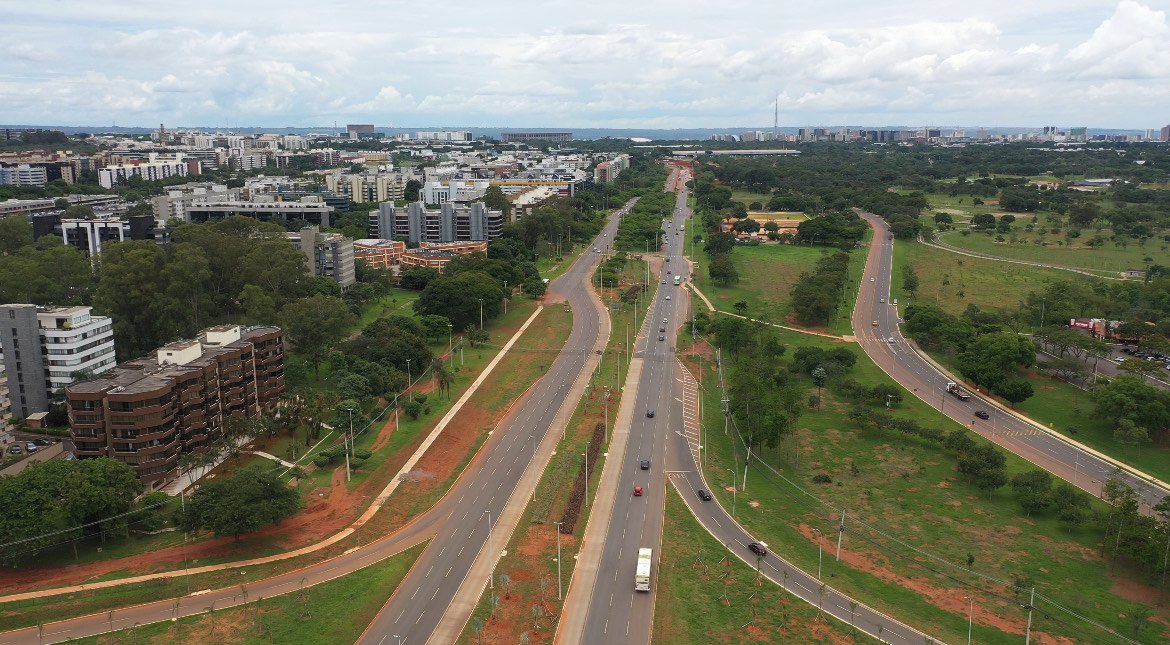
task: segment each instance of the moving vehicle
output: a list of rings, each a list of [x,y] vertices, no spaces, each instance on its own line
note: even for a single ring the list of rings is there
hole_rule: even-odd
[[[652,409],[647,409],[646,413],[646,417],[649,418],[654,418],[656,412]]]
[[[988,420],[990,416],[989,413],[983,410],[977,410],[974,415],[979,418],[984,420]]]
[[[664,335],[659,335],[658,338],[659,341],[664,341],[665,339]]]
[[[644,460],[640,460],[639,464],[641,470],[649,470],[650,468],[650,461],[646,459],[642,459]]]
[[[951,382],[946,383],[946,391],[961,400],[965,401],[971,399],[971,395],[965,392],[959,387],[957,383]]]
[[[886,341],[890,344],[894,344],[895,343],[895,339],[893,337],[889,337]]]
[[[665,298],[665,300],[671,300],[671,296],[670,295],[666,295]],[[677,275],[676,277],[676,283],[677,281]]]
[[[879,321],[875,320],[871,322],[873,327],[877,327],[878,326],[878,322]]]
[[[711,494],[705,489],[698,489],[697,494],[701,500],[706,501],[710,501],[712,498]]]
[[[648,548],[639,548],[637,567],[635,578],[635,591],[649,591],[652,563],[652,549]]]
[[[768,552],[764,543],[757,542],[753,542],[748,545],[749,550],[753,553],[761,557],[766,556]]]
[[[676,286],[680,285],[681,281],[681,276],[677,275],[675,276],[674,277],[674,282],[675,286]]]
[[[660,327],[659,330],[660,333],[664,333],[665,331],[665,327]]]
[[[880,297],[879,302],[880,303],[884,304],[885,303],[885,299]]]
[[[643,488],[640,486],[634,486],[633,489],[633,493],[632,491],[633,496],[643,496]]]

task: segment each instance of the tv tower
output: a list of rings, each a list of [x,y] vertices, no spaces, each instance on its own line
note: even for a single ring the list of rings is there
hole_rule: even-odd
[[[779,93],[777,93],[775,98],[774,111],[773,141],[779,141],[778,128],[778,109]]]

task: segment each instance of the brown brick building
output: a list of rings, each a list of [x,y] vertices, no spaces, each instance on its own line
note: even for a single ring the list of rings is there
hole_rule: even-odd
[[[111,457],[127,464],[136,471],[149,491],[177,477],[180,454],[202,451],[222,435],[225,419],[232,415],[250,417],[274,408],[284,388],[284,343],[282,331],[275,327],[243,327],[226,325],[203,330],[198,339],[178,341],[158,349],[156,357],[123,363],[91,380],[75,383],[66,388],[71,434],[79,458]]]

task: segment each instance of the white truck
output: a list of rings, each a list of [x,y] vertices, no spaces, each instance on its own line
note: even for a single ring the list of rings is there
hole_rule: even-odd
[[[969,393],[965,392],[959,387],[957,383],[951,382],[946,383],[946,390],[951,394],[957,398],[964,401],[968,400],[972,397]]]
[[[676,274],[673,278],[674,284],[675,286],[679,286],[681,283],[681,276]]]
[[[650,591],[650,585],[652,561],[652,549],[648,548],[639,548],[637,567],[635,578],[635,591]]]

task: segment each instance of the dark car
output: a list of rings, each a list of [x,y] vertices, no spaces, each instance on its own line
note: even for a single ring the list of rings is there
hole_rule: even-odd
[[[671,270],[667,270],[666,274],[670,275],[672,274]]]
[[[659,341],[664,341],[665,339],[664,335],[659,335],[658,338]]]
[[[671,258],[667,257],[665,258],[665,262],[669,262]]]
[[[646,413],[646,417],[649,418],[654,418],[656,412],[652,409],[647,409]]]
[[[16,444],[11,446],[10,446],[8,450],[8,454],[12,455],[16,455],[23,454],[23,449],[20,445]]]
[[[762,557],[767,555],[766,547],[762,544],[757,542],[753,542],[748,545],[749,550],[753,553],[757,555]]]
[[[989,419],[990,416],[988,412],[982,410],[978,410],[975,412],[975,416],[981,419],[985,420]]]
[[[32,441],[32,443],[40,447],[43,447],[53,445],[54,442],[50,440],[42,438],[37,438]]]
[[[700,499],[704,501],[710,501],[712,498],[711,494],[705,489],[697,489],[697,493]]]
[[[645,459],[639,461],[641,471],[642,470],[649,470],[650,468],[650,461]]]

